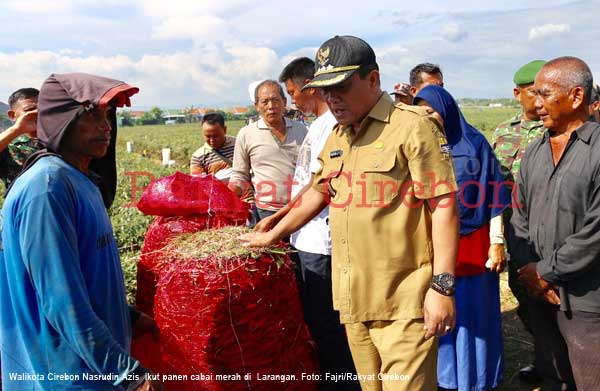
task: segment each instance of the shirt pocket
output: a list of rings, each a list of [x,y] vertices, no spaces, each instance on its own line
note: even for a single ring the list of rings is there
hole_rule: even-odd
[[[380,206],[386,206],[390,203],[400,194],[399,165],[395,154],[386,154],[382,152],[369,154],[365,158],[361,160],[360,169],[360,180],[365,182],[366,199]]]

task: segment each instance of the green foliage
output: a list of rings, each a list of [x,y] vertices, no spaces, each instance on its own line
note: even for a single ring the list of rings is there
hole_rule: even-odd
[[[121,252],[121,263],[123,271],[124,279],[126,290],[127,300],[130,305],[135,305],[135,298],[137,283],[137,263],[139,259],[139,253],[131,252]]]
[[[122,110],[117,113],[117,118],[121,119],[121,123],[118,125],[123,126],[134,126],[135,122],[131,115],[131,112],[128,110]]]
[[[500,108],[462,107],[461,109],[467,121],[473,126],[478,129],[490,140],[497,125],[509,119],[513,116],[518,113],[519,109],[517,108],[508,108],[504,107]]]
[[[0,130],[3,130],[9,128],[11,125],[12,127],[12,121],[7,117],[6,113],[2,112],[0,112]]]
[[[160,162],[148,157],[142,157],[139,153],[126,154],[122,137],[119,135],[117,149],[117,168],[118,176],[117,193],[113,205],[109,211],[114,233],[119,247],[123,251],[135,251],[140,249],[143,243],[143,239],[148,226],[152,220],[152,217],[143,215],[135,206],[139,200],[144,188],[148,185],[151,179],[163,177],[172,174],[178,170],[187,172],[187,164],[170,167],[161,166]]]
[[[163,113],[161,109],[157,107],[154,107],[149,111],[144,112],[142,116],[136,121],[136,125],[155,125],[164,124]]]
[[[204,144],[203,134],[199,123],[192,123],[190,124],[180,124],[165,126],[158,125],[138,126],[121,129],[119,131],[119,138],[125,141],[133,141],[135,150],[140,154],[145,149],[147,155],[155,159],[161,159],[161,148],[171,148],[171,158],[176,160],[178,164],[188,164],[192,154],[195,150]],[[246,122],[242,120],[226,121],[227,131],[228,135],[236,135]],[[184,171],[189,171],[186,167]]]
[[[461,98],[456,101],[463,107],[470,106],[474,106],[486,108],[491,104],[500,104],[504,107],[517,108],[519,107],[518,103],[515,99],[511,98],[505,98],[483,99],[465,98]]]

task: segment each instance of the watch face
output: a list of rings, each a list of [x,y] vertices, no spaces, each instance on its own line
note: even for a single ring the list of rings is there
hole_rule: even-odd
[[[440,279],[438,280],[440,285],[441,285],[446,289],[450,288],[454,288],[455,282],[455,277],[452,275],[448,273],[443,273],[437,277]]]

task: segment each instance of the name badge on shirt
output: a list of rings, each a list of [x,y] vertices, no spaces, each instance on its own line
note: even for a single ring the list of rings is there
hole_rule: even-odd
[[[339,149],[330,152],[330,158],[337,158],[342,156],[343,151]]]

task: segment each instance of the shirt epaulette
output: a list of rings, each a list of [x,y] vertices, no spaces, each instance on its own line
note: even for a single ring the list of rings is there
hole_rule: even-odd
[[[427,116],[431,114],[428,110],[420,106],[418,106],[408,105],[400,102],[398,103],[394,103],[394,107],[401,110],[406,111],[408,111],[416,114],[420,116]]]

